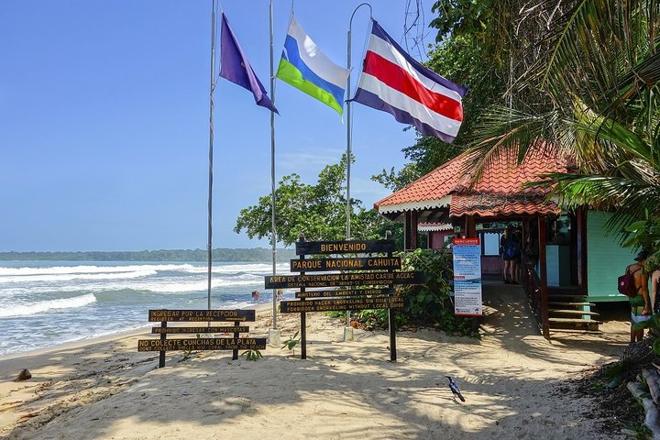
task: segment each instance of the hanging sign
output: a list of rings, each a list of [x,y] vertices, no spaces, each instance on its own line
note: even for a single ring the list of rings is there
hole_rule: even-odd
[[[327,255],[334,254],[357,253],[381,253],[394,252],[395,248],[393,240],[344,240],[342,241],[302,241],[296,242],[296,255],[306,255],[323,254]]]
[[[362,310],[365,309],[383,309],[404,308],[403,298],[398,296],[382,296],[380,297],[366,297],[346,298],[324,299],[319,299],[303,301],[281,301],[281,313],[321,312],[332,311]]]
[[[395,269],[397,270],[401,268],[401,260],[397,257],[376,257],[372,258],[355,258],[299,259],[290,260],[290,272],[297,272],[324,271],[369,270],[376,270]]]
[[[339,297],[362,296],[380,296],[394,294],[394,289],[390,288],[379,288],[377,289],[339,289],[325,290],[303,291],[294,293],[296,298],[330,298]]]
[[[454,295],[455,316],[482,316],[482,294],[481,271],[481,248],[479,238],[453,238],[453,245]]]
[[[265,288],[269,289],[292,288],[350,286],[381,285],[397,284],[401,285],[412,284],[422,284],[424,280],[423,272],[404,271],[400,272],[377,272],[326,274],[313,275],[265,276]]]
[[[242,309],[228,310],[224,309],[206,310],[176,310],[161,309],[157,310],[149,310],[149,316],[148,320],[151,322],[161,322],[165,321],[174,322],[202,322],[225,321],[255,321],[255,310],[246,310]]]
[[[266,348],[266,338],[197,338],[195,339],[139,340],[138,343],[138,351],[173,351],[188,350],[192,351],[201,350],[254,350]]]

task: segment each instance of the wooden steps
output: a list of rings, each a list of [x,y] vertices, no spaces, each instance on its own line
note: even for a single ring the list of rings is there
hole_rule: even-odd
[[[589,332],[598,331],[598,326],[603,322],[591,319],[570,318],[550,317],[549,322],[550,328],[556,330],[588,331]]]
[[[549,306],[591,306],[589,307],[595,306],[595,303],[585,302],[560,302],[550,301],[552,302],[548,302]]]
[[[570,318],[564,318],[552,317],[548,319],[550,322],[563,323],[574,323],[578,324],[585,323],[589,323],[602,324],[602,322],[600,321],[588,319]]]
[[[550,302],[557,301],[570,301],[583,302],[586,298],[586,296],[582,295],[559,294],[553,294],[548,296],[548,298]]]
[[[599,315],[598,313],[590,311],[583,310],[567,309],[549,309],[549,313],[552,314],[561,314],[582,315],[588,315],[595,316]]]
[[[595,304],[587,301],[586,295],[578,295],[570,293],[565,294],[559,293],[554,293],[548,296],[548,314],[549,326],[551,330],[564,331],[591,332],[598,331],[598,327],[602,322],[595,319],[588,319],[594,317],[599,316],[599,314],[590,310]]]

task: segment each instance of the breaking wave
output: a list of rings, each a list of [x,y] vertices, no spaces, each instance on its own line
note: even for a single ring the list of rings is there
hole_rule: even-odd
[[[27,316],[43,313],[56,309],[65,309],[82,307],[96,302],[96,298],[94,294],[85,294],[85,295],[69,298],[49,300],[26,304],[13,305],[10,307],[0,309],[0,318]]]

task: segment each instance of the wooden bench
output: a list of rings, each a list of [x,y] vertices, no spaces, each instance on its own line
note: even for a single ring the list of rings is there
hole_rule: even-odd
[[[160,351],[159,368],[165,367],[165,352],[180,350],[186,351],[207,350],[233,350],[232,360],[238,359],[238,350],[253,350],[266,348],[266,338],[259,338],[241,337],[240,333],[249,333],[249,327],[241,324],[245,322],[254,322],[256,318],[255,310],[179,310],[159,309],[157,310],[149,310],[149,322],[160,322],[160,327],[152,327],[152,333],[160,335],[159,339],[138,340],[138,351]],[[185,326],[168,327],[168,322],[206,322],[208,326]],[[198,336],[201,334],[219,334],[222,333],[233,333],[233,338],[204,338]],[[196,338],[183,338],[167,339],[167,334],[197,334]],[[213,322],[233,322],[233,325],[215,326],[209,324]]]

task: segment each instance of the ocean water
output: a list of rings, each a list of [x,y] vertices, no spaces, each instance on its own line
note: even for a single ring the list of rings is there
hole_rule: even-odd
[[[207,269],[205,263],[133,262],[1,261],[0,266],[0,336],[0,356],[51,346],[66,342],[99,336],[147,326],[147,311],[151,308],[207,308]],[[259,303],[271,302],[272,297],[269,291],[264,291],[264,276],[272,273],[271,263],[226,263],[214,262],[212,289],[212,307],[217,308],[246,308],[256,305],[251,296],[253,289],[261,292]],[[288,273],[288,264],[278,264],[278,273]]]

